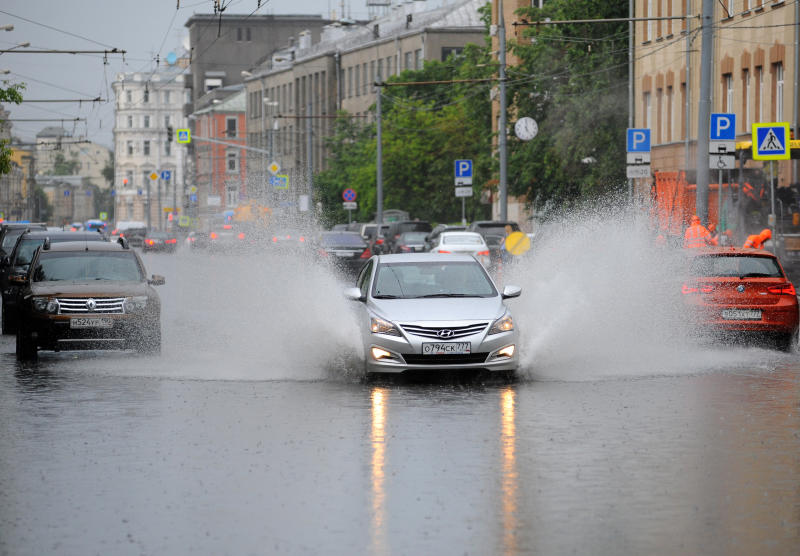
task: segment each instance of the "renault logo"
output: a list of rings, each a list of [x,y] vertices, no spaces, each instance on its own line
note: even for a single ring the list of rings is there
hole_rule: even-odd
[[[745,291],[745,286],[743,284],[739,284],[741,285],[737,286],[737,291],[741,293]]]
[[[97,304],[95,300],[90,298],[91,299],[88,299],[86,303],[86,307],[89,312],[93,312],[96,310]]]
[[[442,329],[437,332],[437,336],[444,339],[444,338],[448,338],[453,337],[454,333],[452,330],[448,329]]]

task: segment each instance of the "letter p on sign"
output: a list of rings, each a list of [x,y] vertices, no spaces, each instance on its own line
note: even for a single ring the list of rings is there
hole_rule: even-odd
[[[715,141],[735,141],[736,115],[732,113],[711,113],[710,130],[710,140]]]
[[[650,152],[650,128],[627,128],[627,152]]]

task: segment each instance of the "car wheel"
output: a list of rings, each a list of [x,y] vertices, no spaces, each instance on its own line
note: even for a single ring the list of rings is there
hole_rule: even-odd
[[[778,336],[775,340],[777,349],[784,352],[791,352],[794,348],[797,334],[786,334]]]
[[[4,302],[2,305],[2,334],[4,335],[15,334],[17,328],[16,317],[13,310],[11,310]]]
[[[138,350],[140,353],[148,355],[157,355],[161,353],[161,334],[160,325],[152,331],[147,331],[142,333]]]
[[[16,354],[18,359],[24,361],[35,360],[38,355],[37,347],[30,331],[21,326],[17,328],[16,337]]]

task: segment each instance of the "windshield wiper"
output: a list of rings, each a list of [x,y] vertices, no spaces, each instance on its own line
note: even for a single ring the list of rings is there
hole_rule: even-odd
[[[749,273],[747,273],[740,276],[740,280],[741,279],[752,277],[771,277],[771,275],[767,273],[753,272]]]
[[[373,298],[378,299],[397,299],[402,297],[400,296],[388,294],[377,294],[379,295],[374,295]]]
[[[480,297],[479,295],[473,294],[449,293],[439,293],[435,294],[430,294],[413,297],[416,298],[448,298],[453,297],[457,298],[464,297]]]

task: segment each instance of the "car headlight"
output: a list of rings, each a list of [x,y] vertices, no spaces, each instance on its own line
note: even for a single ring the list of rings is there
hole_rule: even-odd
[[[391,323],[385,320],[378,317],[373,316],[370,320],[370,328],[372,333],[389,335],[396,336],[401,336],[399,330]]]
[[[495,322],[490,329],[488,334],[491,335],[510,331],[514,329],[513,320],[510,315],[506,314]]]
[[[125,313],[138,313],[142,312],[146,309],[148,300],[147,296],[135,296],[133,297],[127,297],[125,300],[125,305],[124,307]]]
[[[58,312],[59,308],[58,302],[56,300],[45,297],[34,297],[32,301],[33,305],[33,309],[38,312],[45,312],[49,313],[54,314]]]

